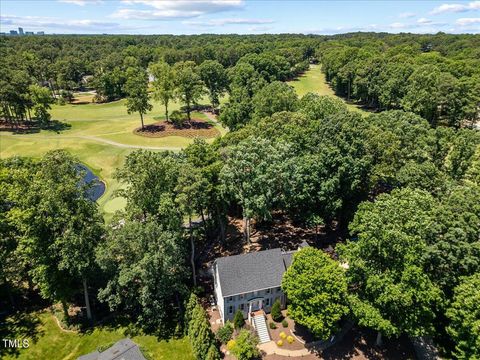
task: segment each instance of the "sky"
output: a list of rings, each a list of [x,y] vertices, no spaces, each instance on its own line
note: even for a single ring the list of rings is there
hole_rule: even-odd
[[[0,31],[4,32],[21,27],[26,31],[45,31],[45,33],[70,34],[168,34],[235,33],[244,34],[277,33],[333,34],[361,31],[390,32],[435,33],[440,31],[448,33],[480,33],[480,1],[364,1],[310,1],[210,0],[172,0],[24,0],[0,0]]]

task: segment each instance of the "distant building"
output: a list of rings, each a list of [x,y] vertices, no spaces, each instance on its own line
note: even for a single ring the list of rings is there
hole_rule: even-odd
[[[45,34],[44,31],[39,31],[38,30],[37,35],[44,35]]]
[[[18,35],[18,32],[15,30],[10,30],[10,35]]]
[[[19,27],[18,30],[19,35],[24,35],[24,31],[22,27]]]
[[[27,31],[26,30],[25,35],[34,35],[34,32],[32,31]]]
[[[81,356],[76,360],[146,360],[139,348],[131,339],[126,338],[117,342],[109,348],[101,352],[97,351]]]

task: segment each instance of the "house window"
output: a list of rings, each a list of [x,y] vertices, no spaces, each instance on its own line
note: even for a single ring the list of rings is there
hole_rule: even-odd
[[[231,304],[229,307],[229,314],[232,314],[233,312],[233,308],[234,308]]]
[[[240,304],[240,308],[243,312],[244,310],[244,303]]]
[[[270,294],[271,293],[271,289],[266,289],[266,294]]]
[[[232,302],[233,300],[233,296],[231,296],[228,298],[228,302]]]
[[[269,306],[270,304],[270,298],[266,298],[266,306]]]
[[[277,288],[277,293],[281,292],[281,288],[279,288],[281,287]]]
[[[240,300],[244,299],[244,294],[240,294],[239,297]]]

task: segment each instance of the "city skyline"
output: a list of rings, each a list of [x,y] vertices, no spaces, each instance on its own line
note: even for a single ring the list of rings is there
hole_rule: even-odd
[[[194,1],[122,0],[111,1],[101,0],[53,0],[49,1],[3,0],[1,4],[0,31],[4,32],[21,27],[37,32],[75,34],[98,34],[102,33],[117,34],[160,34],[237,33],[241,34],[276,33],[332,34],[358,31],[432,33],[440,32],[453,33],[480,33],[480,1],[388,1],[384,2],[370,1],[341,1],[337,2],[317,1],[277,1],[213,0]]]

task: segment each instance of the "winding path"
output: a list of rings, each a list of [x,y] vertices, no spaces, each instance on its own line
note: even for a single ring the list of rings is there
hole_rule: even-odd
[[[79,136],[60,136],[62,137],[54,136],[36,136],[35,139],[81,139],[99,142],[118,147],[125,148],[139,149],[152,150],[166,150],[177,151],[181,149],[177,147],[159,147],[153,146],[135,145],[119,143],[114,141],[93,136],[77,135]],[[2,134],[0,137],[5,136],[13,137],[18,138],[32,139],[29,134],[24,135],[20,134]]]

